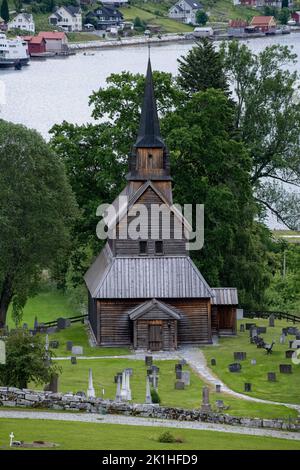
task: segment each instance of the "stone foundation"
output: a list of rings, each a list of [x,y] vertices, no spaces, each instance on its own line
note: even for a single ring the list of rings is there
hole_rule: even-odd
[[[268,428],[280,430],[285,430],[300,431],[300,420],[267,419],[237,417],[226,414],[222,414],[213,412],[204,412],[199,409],[188,409],[168,407],[164,407],[156,405],[120,403],[99,398],[88,398],[77,395],[47,392],[39,392],[26,389],[21,390],[13,387],[0,387],[0,406],[8,407],[33,408],[84,412],[106,414],[120,414],[130,416],[138,416],[148,418],[167,419],[183,421],[199,421],[236,426],[252,427],[257,428]]]

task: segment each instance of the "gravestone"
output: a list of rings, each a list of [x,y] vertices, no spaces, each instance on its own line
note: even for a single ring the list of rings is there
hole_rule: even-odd
[[[181,381],[182,380],[184,382],[185,386],[189,386],[190,384],[190,371],[182,371]]]
[[[291,374],[292,372],[292,365],[288,364],[280,364],[279,367],[280,373],[285,374]]]
[[[300,334],[298,334],[300,333],[296,334],[296,340],[300,340]]]
[[[291,359],[293,357],[294,353],[294,351],[292,350],[288,350],[285,352],[285,356],[287,359]]]
[[[250,383],[244,383],[244,391],[247,392],[251,392],[251,390],[252,384]]]
[[[158,374],[160,370],[158,366],[154,365],[152,365],[151,368],[152,373],[154,373]]]
[[[185,366],[187,363],[185,359],[181,359],[179,362],[179,363],[181,366]]]
[[[251,365],[256,365],[257,363],[256,359],[251,359]]]
[[[219,411],[224,409],[225,408],[224,401],[222,400],[216,400],[216,406]]]
[[[267,332],[267,328],[262,326],[261,327],[257,327],[257,333],[258,335],[262,334],[266,334]]]
[[[53,340],[49,342],[49,347],[52,349],[57,349],[59,346],[59,341],[55,340]]]
[[[57,319],[57,327],[59,330],[67,328],[66,327],[66,319],[61,317]]]
[[[286,336],[287,336],[288,332],[288,328],[282,328],[282,334]]]
[[[216,360],[217,359],[213,358],[211,360],[211,366],[216,366]]]
[[[237,363],[233,363],[228,366],[229,370],[229,372],[236,373],[236,372],[240,372],[242,368],[241,364]]]
[[[209,400],[209,388],[206,386],[205,385],[202,389],[202,399],[201,412],[211,412],[211,406]]]
[[[240,324],[240,332],[245,332],[245,325],[244,324]]]
[[[147,376],[153,375],[152,374],[152,370],[153,369],[149,368],[147,370]]]
[[[286,335],[282,334],[281,333],[279,341],[280,343],[281,344],[285,344],[286,339]]]
[[[250,330],[252,327],[256,327],[256,323],[246,323],[245,326],[246,330]]]
[[[234,352],[234,360],[239,361],[241,361],[246,360],[246,356],[247,356],[246,352]]]
[[[125,371],[128,375],[129,374],[130,377],[132,377],[133,373],[133,368],[126,368]]]
[[[152,404],[152,400],[150,388],[150,383],[148,375],[146,378],[146,394],[145,403],[148,404]]]
[[[216,393],[221,393],[221,385],[220,384],[216,384]]]
[[[292,345],[290,347],[294,349],[296,349],[300,347],[300,340],[294,340],[292,343]]]
[[[296,335],[298,332],[298,328],[296,327],[288,327],[287,329],[287,333],[290,335]]]
[[[52,393],[57,393],[58,391],[58,381],[59,375],[55,373],[54,372],[51,376],[49,386],[49,391],[54,392]]]
[[[72,341],[67,341],[66,346],[66,350],[68,351],[72,351],[73,343]]]
[[[73,346],[71,350],[72,354],[75,355],[83,355],[83,347],[81,346]]]
[[[294,340],[289,340],[289,348],[292,348],[293,346],[292,347]]]
[[[90,367],[89,371],[88,386],[88,387],[86,395],[87,395],[87,398],[94,398],[96,397],[95,390],[93,384],[93,377],[92,370]]]
[[[122,379],[122,372],[118,372],[114,377],[114,382],[116,385],[118,381],[118,377],[120,377],[120,382]]]
[[[177,370],[176,373],[176,378],[177,380],[181,380],[182,378],[182,371],[181,370]]]
[[[271,314],[268,319],[269,323],[269,327],[275,327],[275,318],[274,314]]]
[[[250,338],[253,338],[258,336],[258,334],[257,327],[253,327],[249,330],[249,334]]]
[[[178,390],[184,390],[185,386],[184,382],[180,380],[177,380],[175,383],[175,389]]]
[[[37,316],[35,316],[34,325],[34,330],[37,330],[39,325],[38,321]]]
[[[152,356],[145,356],[145,365],[148,367],[152,366],[153,358]]]
[[[77,363],[77,358],[74,356],[72,356],[71,359],[71,363],[72,365],[76,365]]]
[[[28,324],[27,323],[23,323],[23,330],[27,330],[28,328]]]
[[[175,364],[175,372],[177,372],[177,370],[182,371],[182,365],[180,363],[176,363],[178,364]]]
[[[82,398],[86,398],[86,393],[83,391],[79,391],[75,393],[75,396],[78,396]]]
[[[267,377],[268,381],[271,382],[276,382],[276,373],[274,372],[268,372]]]

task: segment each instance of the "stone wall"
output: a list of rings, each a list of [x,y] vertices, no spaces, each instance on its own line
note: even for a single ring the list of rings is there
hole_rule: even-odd
[[[59,410],[109,414],[120,414],[130,416],[137,416],[149,418],[170,419],[184,421],[199,421],[239,426],[300,431],[300,420],[266,419],[235,417],[227,414],[215,413],[205,413],[197,409],[190,410],[179,408],[165,407],[154,405],[119,403],[112,401],[99,398],[92,399],[86,398],[82,392],[78,395],[47,392],[39,392],[26,389],[21,390],[13,387],[0,387],[0,406]]]

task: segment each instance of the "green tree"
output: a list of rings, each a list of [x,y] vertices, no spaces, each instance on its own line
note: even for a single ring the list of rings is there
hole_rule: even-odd
[[[289,8],[285,7],[281,9],[278,15],[278,19],[279,21],[282,25],[286,25],[290,17],[290,13]]]
[[[51,362],[52,352],[45,349],[45,341],[41,335],[31,336],[26,330],[16,330],[11,333],[6,341],[6,365],[0,365],[0,384],[3,386],[10,386],[20,388],[27,388],[29,382],[41,383],[45,383],[49,382],[52,374],[60,371],[60,369],[56,364]]]
[[[29,295],[34,293],[41,270],[47,268],[51,269],[57,260],[61,260],[66,257],[71,246],[70,231],[76,212],[76,206],[73,194],[67,180],[63,164],[49,147],[38,133],[27,129],[23,126],[10,123],[0,120],[0,146],[2,150],[0,158],[0,276],[0,326],[5,324],[8,307],[12,301],[15,317],[18,318]]]
[[[300,124],[300,106],[298,76],[296,72],[290,71],[287,67],[292,67],[296,60],[296,56],[285,46],[268,46],[261,52],[255,55],[245,44],[241,44],[236,41],[232,41],[222,46],[222,53],[224,57],[224,63],[235,94],[236,108],[235,125],[242,139],[248,148],[252,159],[252,184],[256,194],[257,201],[261,204],[262,216],[267,208],[290,228],[300,227],[299,210],[300,197],[297,188],[300,184],[300,148],[299,144]],[[287,182],[292,189],[287,188]]]
[[[196,20],[197,24],[202,25],[200,26],[205,26],[208,20],[208,16],[205,11],[201,10],[198,10],[196,14]]]
[[[14,3],[16,12],[20,12],[22,8],[22,0],[14,0]]]
[[[185,57],[178,59],[179,66],[178,67],[179,73],[178,78],[178,82],[182,89],[190,94],[210,88],[220,89],[224,91],[228,90],[227,81],[221,56],[210,39],[206,38],[202,38],[197,42],[196,46],[191,49]]]
[[[9,13],[8,0],[2,0],[1,9],[0,11],[1,15],[1,16],[6,23],[8,22],[10,18]]]

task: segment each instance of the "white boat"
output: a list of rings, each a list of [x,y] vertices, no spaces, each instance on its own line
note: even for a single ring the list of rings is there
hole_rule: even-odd
[[[19,37],[12,39],[7,39],[6,34],[0,31],[0,67],[15,67],[19,68],[23,65],[27,65],[30,59],[28,50],[28,46],[26,41]]]

